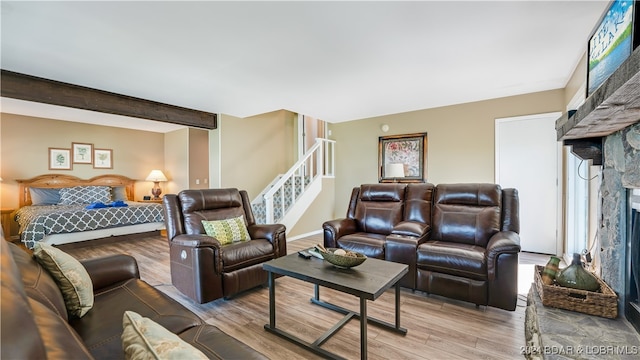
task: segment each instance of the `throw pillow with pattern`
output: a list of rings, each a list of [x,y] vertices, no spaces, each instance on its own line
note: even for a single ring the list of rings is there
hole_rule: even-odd
[[[100,202],[107,203],[111,201],[111,188],[107,186],[77,186],[60,189],[60,205],[69,205],[88,204],[96,202]]]
[[[203,226],[207,235],[216,238],[220,243],[224,245],[236,242],[250,240],[250,236],[246,227],[243,216],[240,217],[222,220],[211,221],[203,220],[202,221]]]
[[[37,262],[50,273],[62,293],[68,314],[79,318],[83,316],[93,307],[94,301],[93,285],[90,277],[83,265],[76,259],[70,255],[48,244],[36,242],[33,252]]]
[[[171,332],[152,320],[132,311],[125,311],[123,318],[123,332],[121,337],[126,360],[135,359],[209,359],[202,352],[183,340],[177,335]]]

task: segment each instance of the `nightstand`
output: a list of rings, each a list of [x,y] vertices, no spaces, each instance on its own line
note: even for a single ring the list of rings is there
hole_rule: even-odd
[[[162,199],[158,200],[139,200],[136,202],[149,203],[160,203],[160,204],[162,203]]]
[[[16,210],[12,208],[2,208],[0,209],[1,217],[1,224],[4,236],[6,240],[12,240],[11,225],[13,221],[12,217],[11,219],[11,214]]]

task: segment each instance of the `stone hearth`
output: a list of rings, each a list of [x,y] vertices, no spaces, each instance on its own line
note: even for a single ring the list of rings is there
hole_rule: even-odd
[[[525,323],[525,332],[526,344],[520,351],[528,359],[638,359],[640,355],[640,338],[629,323],[620,319],[611,319],[559,309],[544,306],[537,292],[536,287],[532,286],[528,295]]]

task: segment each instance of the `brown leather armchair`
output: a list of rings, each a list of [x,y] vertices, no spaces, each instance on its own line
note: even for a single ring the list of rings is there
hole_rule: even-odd
[[[234,189],[206,189],[204,190],[183,190],[178,195],[170,194],[164,196],[163,203],[167,233],[170,249],[170,262],[172,283],[180,291],[198,303],[205,303],[223,297],[228,298],[245,290],[267,283],[267,273],[262,268],[262,262],[286,255],[286,245],[285,226],[280,224],[256,225],[247,192]],[[216,239],[206,235],[202,220],[220,220],[234,218],[240,216],[244,217],[251,240],[223,245]]]

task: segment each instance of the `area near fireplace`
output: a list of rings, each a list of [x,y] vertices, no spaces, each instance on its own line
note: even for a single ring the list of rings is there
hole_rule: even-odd
[[[629,306],[629,286],[631,279],[631,271],[630,267],[632,238],[631,229],[631,195],[634,189],[640,189],[640,124],[635,124],[606,137],[604,143],[604,160],[600,193],[601,197],[601,222],[598,232],[598,239],[600,246],[601,270],[601,277],[619,295],[619,313],[623,316],[634,309]],[[633,324],[633,319],[640,319],[640,312],[636,312],[630,320]],[[640,329],[640,323],[635,323],[636,329]],[[636,264],[636,279],[638,275],[637,266],[640,264]]]
[[[631,254],[628,240],[631,219],[630,215],[629,192],[640,187],[640,46],[632,54],[599,89],[594,92],[577,111],[562,116],[556,123],[558,139],[573,147],[572,151],[582,158],[592,160],[593,165],[602,165],[599,207],[599,220],[595,256],[599,258],[599,275],[619,296],[619,313],[623,318],[627,308],[627,283],[630,279],[630,271],[627,267]]]

